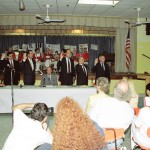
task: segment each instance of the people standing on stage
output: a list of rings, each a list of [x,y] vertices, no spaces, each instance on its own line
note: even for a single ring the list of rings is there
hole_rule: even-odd
[[[110,80],[110,72],[109,67],[107,63],[105,63],[105,57],[103,54],[99,55],[99,57],[95,59],[94,66],[92,70],[94,71],[92,72],[96,72],[95,82],[97,79],[97,78],[101,77],[105,77],[108,78],[109,82]]]
[[[13,54],[12,52],[8,52],[7,55],[8,59],[2,60],[4,61],[3,65],[4,63],[4,84],[7,85],[11,85],[11,81],[14,81],[12,82],[13,84],[14,85],[18,85],[20,80],[20,69],[19,62],[15,60],[14,61]],[[12,77],[11,75],[12,72]]]
[[[43,74],[41,80],[41,86],[43,87],[49,85],[55,86],[58,85],[57,82],[57,76],[54,74],[52,74],[53,70],[52,71],[52,67],[47,67],[46,74]]]
[[[57,64],[57,69],[61,71],[60,72],[59,80],[61,83],[61,85],[73,85],[75,78],[75,73],[74,62],[72,58],[70,49],[67,49],[65,55],[66,55],[65,57],[62,55],[60,55],[60,59]]]
[[[45,103],[38,103],[34,104],[30,103],[23,103],[25,104],[20,104],[16,105],[12,108],[13,110],[13,128],[5,143],[3,148],[1,149],[4,150],[35,150],[33,149],[37,148],[36,150],[42,149],[41,148],[37,146],[39,146],[43,147],[44,145],[48,147],[43,150],[50,150],[51,144],[52,146],[52,141],[53,139],[52,134],[49,128],[47,123],[48,117],[48,115],[50,115],[48,107]],[[22,111],[29,108],[31,108],[30,118],[25,114]]]
[[[86,65],[84,63],[84,58],[83,57],[79,57],[79,62],[76,66],[75,69],[76,73],[76,77],[77,85],[88,85],[88,69]]]
[[[36,63],[34,59],[33,58],[33,54],[32,50],[28,50],[30,51],[27,51],[27,57],[25,54],[23,60],[21,64],[22,70],[24,75],[24,79],[23,80],[25,85],[34,85],[35,83],[35,73]]]

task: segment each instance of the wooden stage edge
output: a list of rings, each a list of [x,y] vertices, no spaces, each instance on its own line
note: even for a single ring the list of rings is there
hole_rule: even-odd
[[[150,74],[143,74],[129,73],[111,73],[111,80],[119,80],[123,78],[124,77],[131,78],[137,80],[145,80],[146,77],[150,79]],[[95,74],[93,73],[89,73],[88,80],[95,80]],[[36,73],[36,80],[41,80],[41,77],[42,75],[38,73]],[[3,74],[4,73],[0,72],[0,81],[3,81]],[[23,78],[23,74],[21,74],[21,81]]]

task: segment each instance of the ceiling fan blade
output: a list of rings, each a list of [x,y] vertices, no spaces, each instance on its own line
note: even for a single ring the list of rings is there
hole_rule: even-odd
[[[143,25],[141,23],[139,24],[135,24],[130,27],[135,27]]]
[[[128,20],[124,20],[125,23],[130,24],[130,21]]]
[[[38,14],[37,13],[36,18],[44,21],[44,18]]]
[[[66,22],[66,20],[54,19],[52,19],[51,22],[56,23],[61,23]]]
[[[150,22],[143,22],[140,24],[150,24]]]

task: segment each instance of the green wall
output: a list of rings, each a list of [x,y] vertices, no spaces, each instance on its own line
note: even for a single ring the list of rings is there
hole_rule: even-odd
[[[140,25],[142,26],[137,27],[137,73],[144,73],[145,71],[150,73],[150,59],[147,58],[142,55],[143,54],[144,54],[150,57],[150,35],[146,35],[145,25]]]

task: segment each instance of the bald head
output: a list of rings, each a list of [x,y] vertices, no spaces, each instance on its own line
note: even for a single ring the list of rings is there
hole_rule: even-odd
[[[124,101],[128,102],[130,98],[130,89],[128,84],[127,81],[123,80],[120,80],[120,81],[116,83],[114,90],[114,97],[122,101]]]

